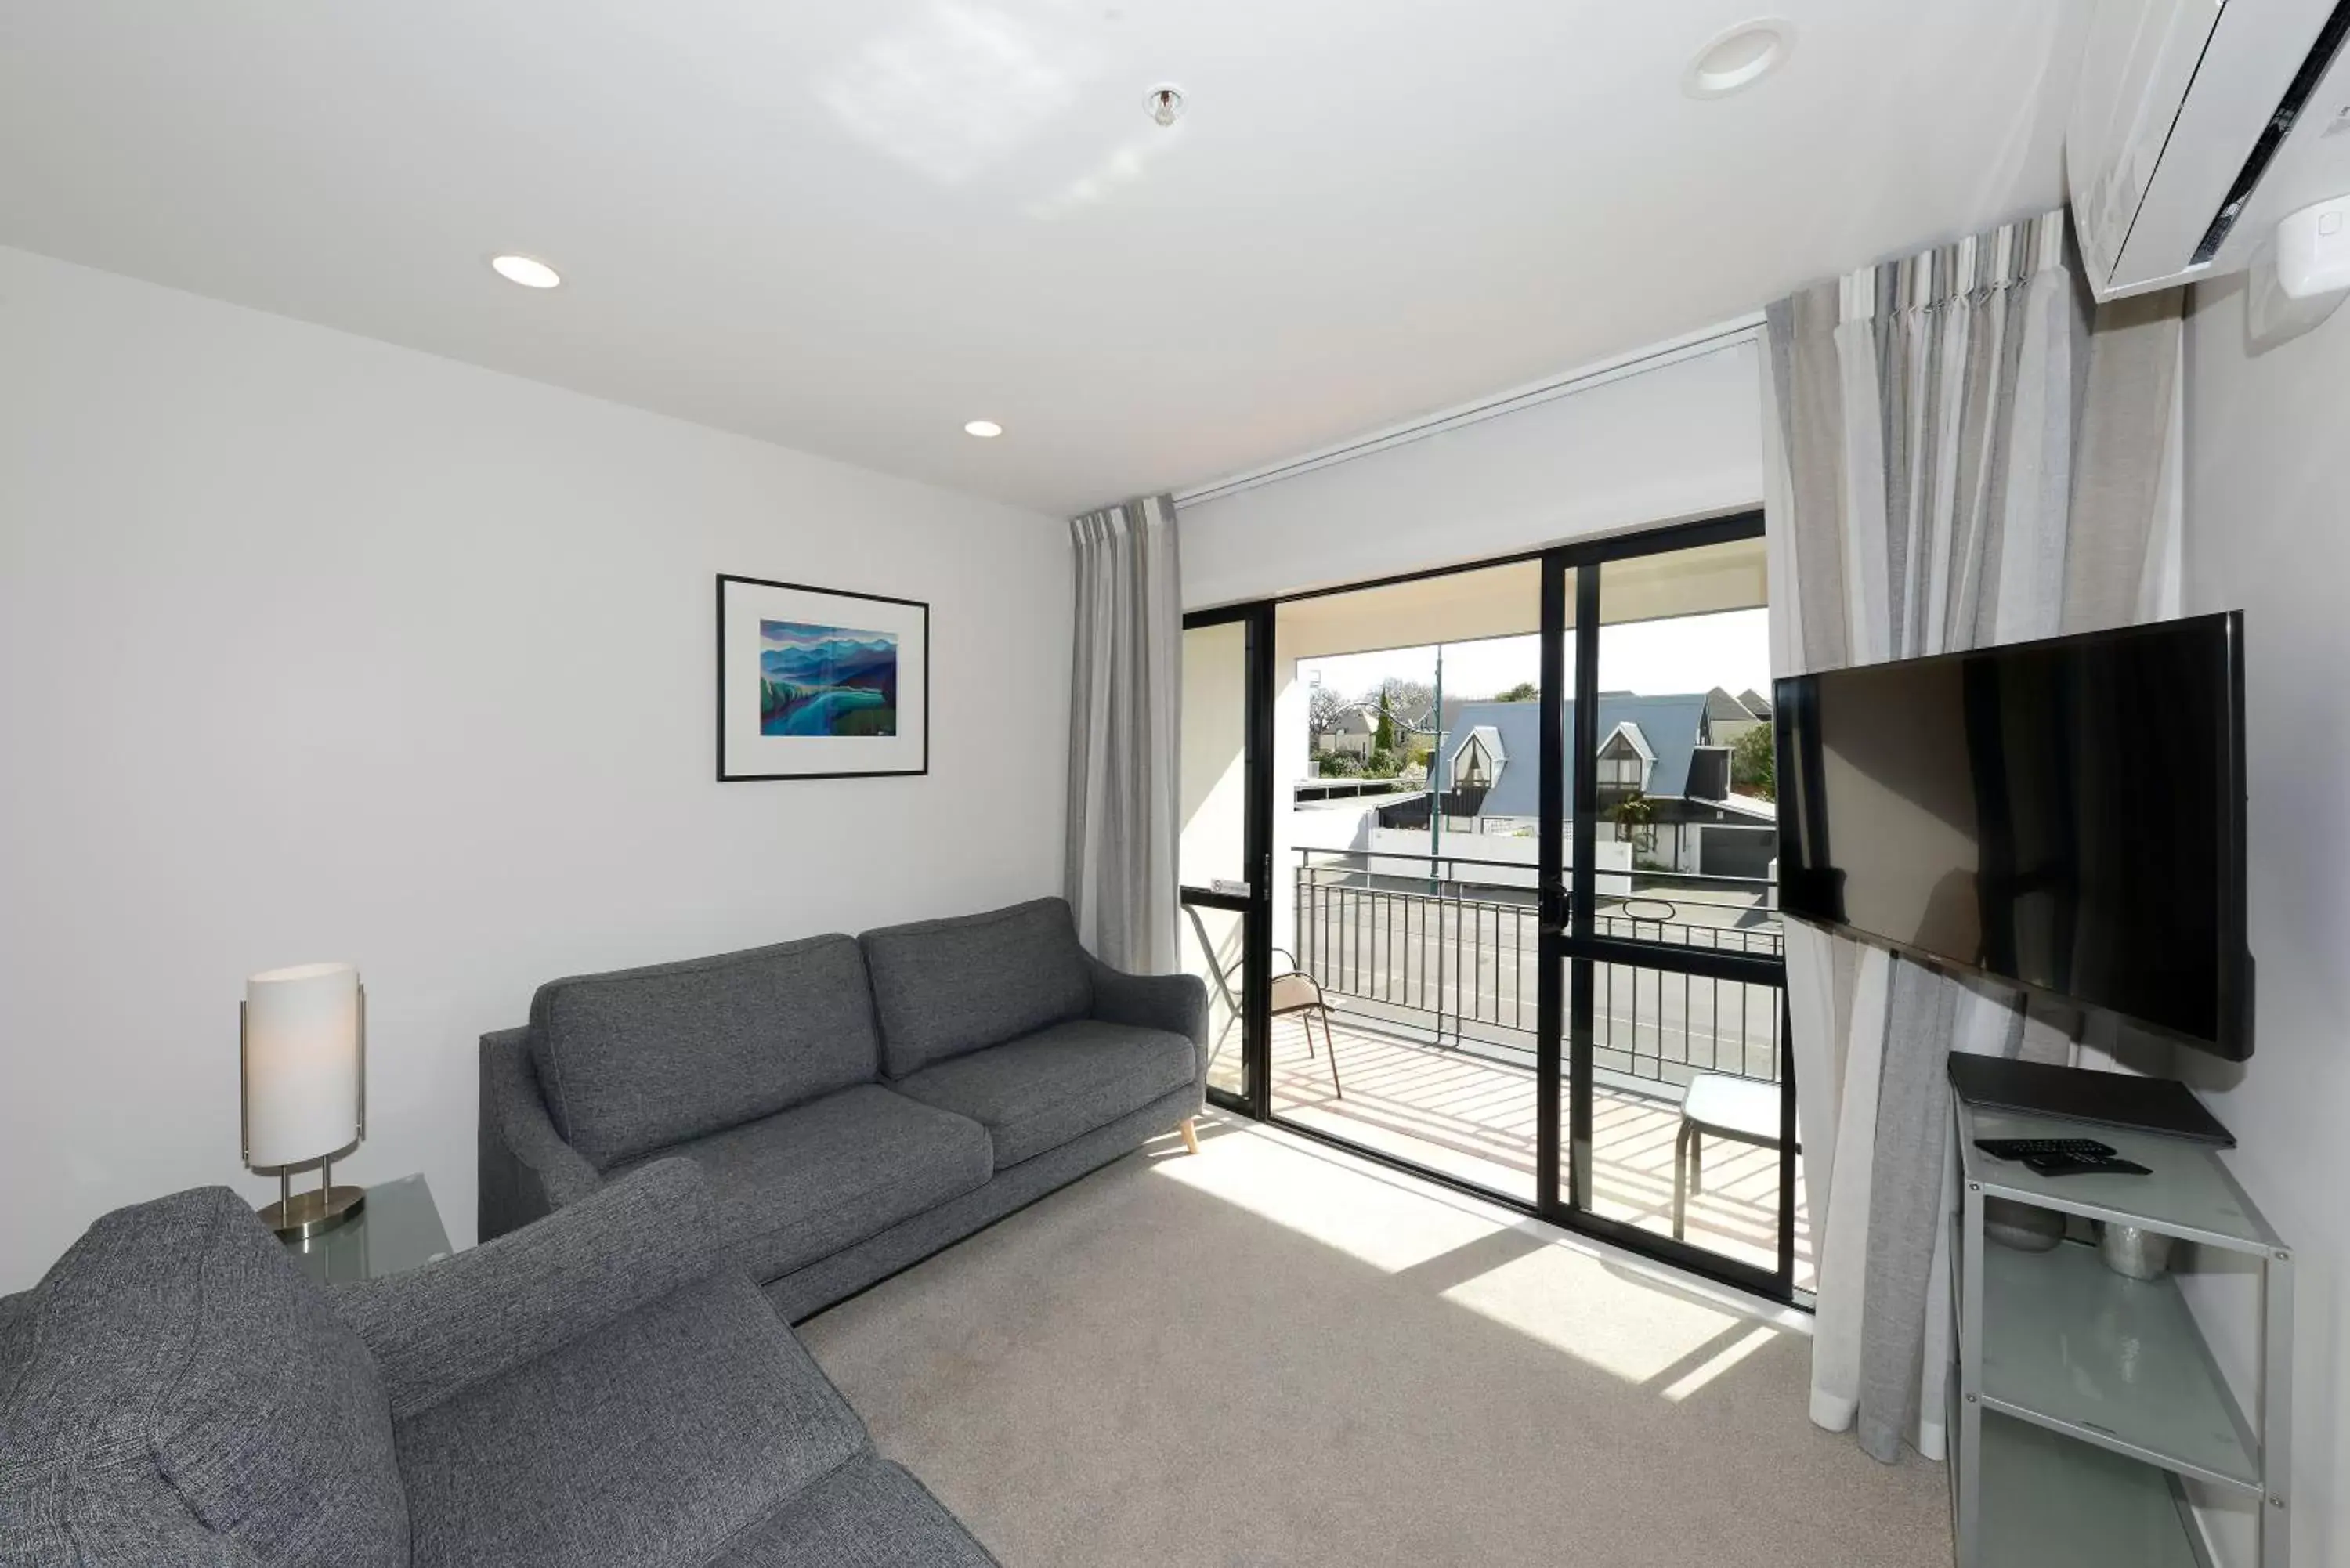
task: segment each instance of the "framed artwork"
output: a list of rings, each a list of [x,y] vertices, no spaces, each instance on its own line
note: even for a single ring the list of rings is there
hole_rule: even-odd
[[[929,608],[927,603],[721,574],[717,579],[718,778],[720,782],[926,774],[928,740]]]

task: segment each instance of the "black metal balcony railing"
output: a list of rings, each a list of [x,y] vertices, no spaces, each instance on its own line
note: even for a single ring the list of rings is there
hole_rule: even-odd
[[[1521,862],[1378,850],[1300,849],[1295,879],[1295,956],[1324,990],[1393,1023],[1429,1022],[1439,1037],[1527,1052],[1536,1032],[1540,929],[1534,868]],[[1594,1063],[1601,1070],[1659,1082],[1684,1082],[1695,1071],[1715,1071],[1775,1081],[1780,1074],[1782,977],[1767,981],[1712,978],[1630,962],[1597,963],[1594,977]],[[1602,869],[1593,922],[1596,934],[1663,947],[1688,947],[1783,961],[1783,940],[1762,879]]]

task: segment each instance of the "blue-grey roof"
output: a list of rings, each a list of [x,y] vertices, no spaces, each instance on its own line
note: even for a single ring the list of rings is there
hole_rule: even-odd
[[[1704,693],[1645,696],[1627,693],[1602,693],[1598,700],[1598,736],[1603,744],[1621,722],[1636,723],[1656,758],[1647,794],[1663,796],[1685,795],[1691,755],[1700,738],[1707,698]],[[1539,814],[1540,703],[1527,702],[1473,702],[1462,704],[1445,743],[1448,789],[1451,752],[1473,727],[1491,726],[1500,733],[1508,763],[1481,810],[1487,815],[1538,817]],[[1572,802],[1577,760],[1568,745],[1565,798]],[[1575,702],[1565,702],[1564,722],[1570,737],[1575,728]]]

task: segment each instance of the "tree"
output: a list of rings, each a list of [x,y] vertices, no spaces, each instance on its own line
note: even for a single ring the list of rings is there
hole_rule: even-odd
[[[1353,705],[1328,687],[1317,686],[1310,689],[1309,706],[1309,736],[1316,739],[1333,734],[1336,732],[1341,716]]]
[[[1523,681],[1497,694],[1493,701],[1499,702],[1522,702],[1537,701],[1540,695],[1539,687],[1533,681]]]
[[[1773,731],[1769,724],[1760,724],[1742,733],[1733,743],[1731,754],[1731,784],[1734,790],[1767,800],[1775,800],[1775,754]]]
[[[1394,778],[1401,772],[1401,763],[1396,753],[1375,744],[1364,763],[1363,776],[1373,778]]]
[[[1643,794],[1637,793],[1627,795],[1606,813],[1617,826],[1618,840],[1631,842],[1638,851],[1652,851],[1655,846],[1655,805]]]
[[[1395,738],[1395,725],[1388,693],[1383,690],[1378,696],[1378,717],[1372,739],[1372,750],[1375,754],[1384,752],[1392,753]]]
[[[1381,683],[1378,695],[1398,724],[1408,729],[1423,732],[1432,732],[1435,721],[1433,688],[1427,683],[1398,678],[1389,678]]]

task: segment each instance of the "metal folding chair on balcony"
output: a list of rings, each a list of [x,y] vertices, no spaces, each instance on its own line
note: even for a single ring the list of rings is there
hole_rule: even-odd
[[[1329,1020],[1330,1011],[1318,981],[1297,966],[1295,956],[1283,949],[1274,949],[1274,958],[1286,961],[1290,967],[1274,974],[1269,981],[1272,1017],[1295,1012],[1309,1014],[1304,1026],[1310,1056],[1315,1054],[1310,1015],[1318,1012],[1323,1023],[1324,1046],[1327,1053],[1336,1097],[1343,1098]],[[1227,1018],[1208,1054],[1211,1068],[1222,1048],[1232,1023],[1243,1015],[1241,1002],[1216,954],[1216,949],[1197,909],[1186,904],[1182,909],[1193,927],[1209,976],[1226,1006]]]
[[[1781,1088],[1778,1084],[1725,1074],[1700,1072],[1692,1077],[1684,1093],[1676,1138],[1672,1236],[1683,1240],[1687,1198],[1702,1193],[1702,1138],[1710,1135],[1774,1150],[1781,1143]]]
[[[1295,957],[1285,949],[1274,949],[1275,959],[1288,961],[1289,969],[1276,973],[1270,981],[1270,1012],[1274,1018],[1295,1012],[1305,1015],[1302,1024],[1311,1058],[1314,1054],[1312,1018],[1318,1012],[1322,1022],[1325,1050],[1333,1081],[1334,1097],[1344,1098],[1330,1023],[1331,1012],[1319,981],[1298,966]]]
[[[1225,1003],[1225,1020],[1210,1048],[1202,1076],[1211,1074],[1232,1026],[1243,1015],[1241,1005],[1216,955],[1216,948],[1197,909],[1186,903],[1182,909],[1197,937],[1201,953],[1213,984]]]

